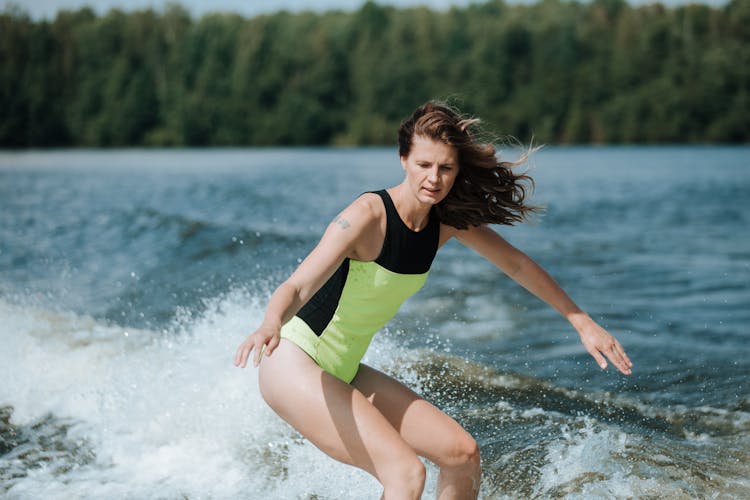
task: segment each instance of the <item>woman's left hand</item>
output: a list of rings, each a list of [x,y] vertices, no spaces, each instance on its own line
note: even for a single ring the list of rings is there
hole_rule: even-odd
[[[606,357],[621,372],[627,375],[631,374],[631,369],[633,365],[619,342],[603,328],[590,318],[587,317],[585,321],[580,325],[576,325],[576,329],[578,330],[581,340],[587,351],[591,354],[602,369],[606,369],[607,365]]]

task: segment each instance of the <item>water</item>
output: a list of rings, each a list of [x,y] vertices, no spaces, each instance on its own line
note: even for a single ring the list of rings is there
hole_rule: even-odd
[[[316,243],[328,221],[358,193],[399,183],[401,170],[393,149],[268,150],[0,152],[0,498],[379,498],[378,484],[365,473],[332,461],[293,432],[266,407],[258,393],[255,370],[237,370],[232,364],[234,348],[260,322],[268,295]],[[581,306],[619,338],[635,364],[632,377],[600,371],[562,318],[459,243],[449,242],[439,253],[426,286],[375,339],[365,361],[402,379],[460,421],[478,439],[483,457],[482,497],[487,498],[740,498],[750,496],[750,362],[747,355],[750,316],[750,147],[550,148],[535,154],[532,173],[538,183],[533,201],[547,206],[546,214],[534,223],[499,231],[549,270]],[[429,465],[427,495],[435,492],[436,470]]]

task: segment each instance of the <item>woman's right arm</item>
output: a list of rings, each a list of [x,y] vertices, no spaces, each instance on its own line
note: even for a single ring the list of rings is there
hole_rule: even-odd
[[[366,228],[376,219],[370,204],[360,198],[347,208],[332,221],[318,244],[286,281],[281,284],[272,295],[267,306],[263,322],[238,348],[235,356],[234,365],[244,368],[252,352],[256,351],[253,360],[254,367],[259,365],[264,345],[266,356],[270,356],[280,342],[280,330],[333,274],[346,257],[355,256]]]

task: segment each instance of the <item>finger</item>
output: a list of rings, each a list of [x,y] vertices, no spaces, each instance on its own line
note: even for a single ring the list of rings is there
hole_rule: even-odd
[[[590,353],[594,358],[601,369],[606,369],[607,365],[607,363],[605,359],[600,352],[596,350],[591,350],[593,351],[589,351]]]
[[[607,356],[612,362],[622,373],[626,374],[630,374],[630,368],[631,364],[621,345],[615,340],[610,350],[610,352]]]
[[[621,372],[626,375],[630,375],[630,370],[624,360],[618,355],[620,354],[613,350],[611,353],[607,355],[607,356],[615,367]]]
[[[237,349],[234,360],[234,364],[239,367],[241,363],[242,356],[242,352],[244,345],[245,344],[241,344]]]
[[[280,342],[280,337],[278,336],[273,336],[267,345],[265,351],[266,356],[270,356],[279,344]]]
[[[617,350],[628,366],[628,367],[632,367],[633,365],[632,361],[629,358],[626,353],[624,349],[618,341],[616,344],[616,348]]]
[[[619,344],[616,344],[612,350],[612,354],[610,358],[615,365],[623,374],[628,375],[632,374],[630,368],[632,365]]]
[[[240,365],[238,365],[242,368],[245,368],[247,364],[248,359],[253,349],[253,344],[247,344],[243,346],[240,361]]]
[[[246,367],[249,359],[255,346],[251,343],[245,350],[243,353],[242,366],[243,368]]]
[[[253,359],[253,366],[258,367],[260,363],[260,361],[265,344],[261,341],[257,341],[259,345],[256,346],[255,353]]]

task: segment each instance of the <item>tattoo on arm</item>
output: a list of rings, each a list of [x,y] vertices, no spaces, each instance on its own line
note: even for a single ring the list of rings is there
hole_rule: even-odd
[[[346,229],[350,227],[350,224],[347,219],[344,218],[340,216],[337,216],[334,220],[334,222],[338,224],[342,229]]]

